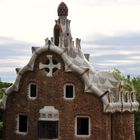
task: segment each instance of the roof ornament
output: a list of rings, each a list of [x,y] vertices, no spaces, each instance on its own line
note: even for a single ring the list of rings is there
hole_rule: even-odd
[[[45,40],[45,45],[47,45],[49,40],[47,37]]]
[[[50,50],[51,41],[49,39],[48,42],[48,50]]]
[[[48,50],[50,50],[51,40],[50,41],[47,37],[45,40],[45,45],[48,45]]]
[[[68,16],[68,9],[67,5],[63,2],[62,1],[58,7],[57,12],[58,12],[58,16]]]

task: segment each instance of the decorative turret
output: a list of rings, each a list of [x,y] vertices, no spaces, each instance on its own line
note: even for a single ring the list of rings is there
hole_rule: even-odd
[[[67,5],[63,2],[62,1],[58,7],[57,12],[58,10],[58,16],[68,16],[68,9]]]
[[[57,10],[59,18],[58,19],[57,21],[56,19],[56,23],[54,27],[54,43],[56,46],[63,47],[70,47],[72,43],[71,44],[72,40],[70,26],[70,20],[67,19],[68,13],[68,9],[67,5],[63,2],[61,2],[60,5],[59,5]]]

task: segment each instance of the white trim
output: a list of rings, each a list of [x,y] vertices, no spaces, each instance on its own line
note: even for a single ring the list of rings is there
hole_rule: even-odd
[[[71,100],[75,99],[75,85],[71,83],[66,83],[64,86],[64,99],[67,100]],[[71,98],[67,98],[66,95],[66,86],[73,86],[73,97]]]
[[[44,106],[43,108],[39,110],[39,114],[40,114],[39,120],[45,120],[43,121],[47,120],[50,121],[48,120],[52,121],[55,120],[53,121],[58,120],[59,120],[59,111],[57,109],[56,110],[54,106]]]
[[[21,113],[17,115],[16,120],[17,125],[16,126],[16,133],[22,135],[27,135],[28,131],[28,115],[26,114]],[[20,116],[23,115],[27,116],[27,132],[20,132],[19,129],[19,116]]]
[[[29,99],[34,100],[37,98],[38,88],[37,84],[35,82],[31,82],[30,84],[29,82],[28,89],[28,95]],[[31,85],[35,85],[36,87],[36,96],[35,97],[31,97]]]
[[[75,136],[78,137],[84,137],[84,138],[88,137],[88,139],[91,135],[91,118],[88,116],[76,116],[75,119]],[[88,118],[88,123],[89,121],[88,128],[89,126],[88,131],[89,129],[88,134],[89,135],[78,135],[77,132],[77,118]]]

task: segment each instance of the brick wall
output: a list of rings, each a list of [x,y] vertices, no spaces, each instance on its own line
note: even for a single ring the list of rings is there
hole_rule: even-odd
[[[116,113],[112,115],[112,140],[135,140],[134,124],[134,114],[132,113],[127,112],[123,113]]]
[[[75,117],[79,115],[82,116],[89,116],[91,119],[91,136],[86,138],[86,140],[111,140],[111,114],[103,114],[102,104],[98,98],[92,93],[84,93],[84,85],[80,76],[76,73],[68,72],[64,72],[64,64],[61,58],[57,54],[53,54],[56,59],[62,64],[61,70],[56,71],[52,78],[46,77],[45,70],[39,70],[38,67],[39,62],[45,63],[46,59],[46,54],[52,54],[51,52],[45,52],[36,59],[34,71],[26,72],[22,77],[20,83],[20,87],[18,92],[14,92],[9,95],[7,102],[7,107],[5,113],[5,136],[4,140],[38,140],[38,126],[39,110],[45,106],[53,106],[59,110],[59,140],[82,140],[82,138],[77,138],[75,135]],[[27,114],[29,118],[28,123],[28,135],[20,135],[16,133],[16,117],[19,113],[23,113]],[[71,83],[75,85],[76,95],[74,100],[68,101],[64,99],[64,93],[63,88],[66,83]],[[28,84],[31,82],[35,82],[38,86],[37,99],[33,100],[29,99],[27,94],[28,92]]]

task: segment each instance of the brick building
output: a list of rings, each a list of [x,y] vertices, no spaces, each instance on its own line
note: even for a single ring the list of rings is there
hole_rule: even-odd
[[[134,111],[137,111],[138,105],[134,92],[121,92],[121,82],[116,79],[110,72],[100,72],[95,70],[89,62],[89,54],[83,54],[80,44],[80,39],[76,39],[75,44],[72,38],[70,27],[70,20],[67,19],[68,13],[68,9],[65,3],[62,2],[58,7],[58,15],[59,17],[54,26],[54,37],[50,40],[47,38],[43,47],[32,47],[32,56],[28,64],[21,69],[16,68],[17,76],[14,84],[6,90],[4,95],[0,103],[1,110],[4,110],[4,140],[127,140],[135,140],[134,127]]]

